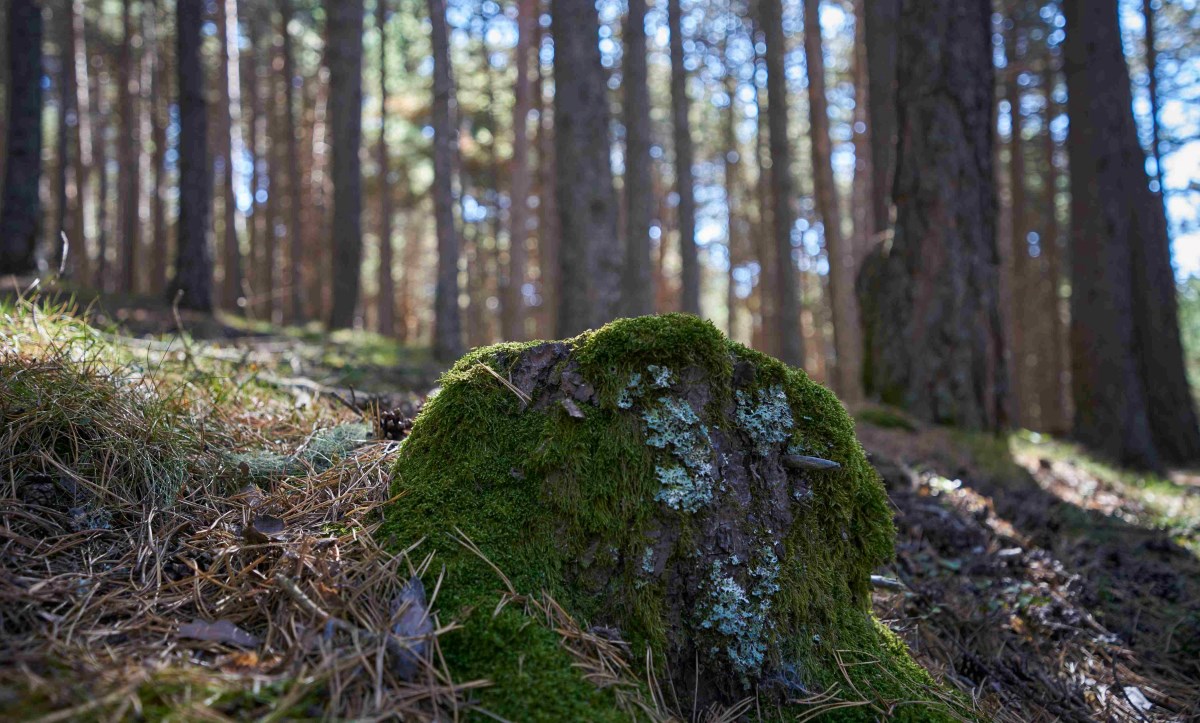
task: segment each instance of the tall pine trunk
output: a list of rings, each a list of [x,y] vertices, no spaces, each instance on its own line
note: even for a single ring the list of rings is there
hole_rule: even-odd
[[[237,207],[236,166],[243,150],[241,127],[241,99],[239,58],[238,0],[217,0],[217,21],[221,51],[221,96],[219,149],[223,159],[223,181],[222,270],[221,303],[226,311],[237,313],[243,312],[243,263],[240,240],[244,230],[244,220]]]
[[[169,289],[169,299],[178,299],[182,307],[211,312],[212,306],[212,260],[207,237],[211,207],[211,183],[207,145],[207,112],[201,51],[202,41],[201,30],[204,20],[204,0],[177,0],[177,54],[179,101],[179,206],[177,251],[174,277]]]
[[[35,0],[11,0],[8,8],[7,29],[8,69],[8,120],[3,195],[0,199],[0,274],[24,274],[36,270],[35,254],[40,213],[39,181],[41,171],[42,113],[42,40],[43,24],[41,4]]]
[[[388,44],[387,32],[388,8],[387,0],[376,0],[376,24],[379,35],[379,77],[380,125],[377,146],[377,156],[379,191],[379,229],[378,234],[379,258],[377,312],[378,318],[377,327],[380,334],[391,337],[395,334],[395,305],[396,287],[393,269],[394,263],[392,236],[392,192],[389,178],[390,164],[387,136],[388,122],[387,48]]]
[[[149,10],[153,15],[153,36],[150,40],[148,52],[152,52],[151,63],[150,123],[153,148],[152,160],[151,209],[153,237],[150,246],[151,256],[150,291],[160,295],[166,287],[170,244],[167,223],[167,126],[169,122],[168,67],[167,55],[164,51],[165,26],[156,0]]]
[[[987,0],[912,0],[905,2],[899,24],[900,47],[897,72],[898,144],[895,186],[896,224],[891,249],[878,248],[865,264],[859,282],[867,344],[868,388],[885,402],[902,406],[921,419],[973,429],[1000,430],[1006,426],[1007,381],[998,290],[999,265],[996,242],[997,198],[993,165],[993,70],[991,52],[991,6]]]
[[[71,134],[72,154],[74,159],[73,178],[75,193],[68,236],[71,245],[70,252],[74,258],[75,277],[86,283],[91,281],[90,244],[88,224],[94,215],[94,205],[91,194],[92,160],[91,116],[86,48],[84,37],[83,0],[72,0],[69,5],[70,31],[68,45],[70,52],[68,72],[69,85],[74,93],[72,105],[76,118]]]
[[[433,189],[437,242],[437,269],[433,347],[435,359],[445,362],[452,361],[462,354],[462,334],[458,284],[460,244],[454,220],[452,175],[454,162],[454,148],[457,138],[453,123],[454,90],[450,64],[450,53],[445,0],[427,0],[432,30],[431,37],[434,65],[432,119],[434,134],[434,174]]]
[[[822,222],[827,255],[830,267],[829,276],[830,307],[832,312],[833,340],[836,359],[836,375],[833,386],[844,402],[855,403],[861,399],[861,335],[854,284],[857,269],[854,249],[843,234],[839,201],[832,161],[832,143],[826,96],[825,71],[821,33],[819,0],[804,0],[804,46],[808,79],[811,147],[817,208]]]
[[[612,319],[618,312],[623,251],[617,232],[617,206],[610,162],[609,115],[606,78],[597,42],[600,23],[592,0],[551,0],[555,44],[554,69],[555,134],[557,173],[557,199],[561,231],[559,312],[557,322],[557,337],[568,337]]]
[[[284,138],[286,147],[287,165],[288,214],[287,219],[288,241],[288,279],[290,306],[290,320],[294,323],[303,323],[306,319],[302,267],[304,234],[302,220],[303,201],[298,128],[295,86],[296,74],[290,24],[293,18],[292,0],[279,0],[282,69],[284,78]]]
[[[694,195],[694,156],[690,125],[682,21],[681,0],[668,0],[668,23],[670,36],[671,76],[671,89],[676,188],[679,200],[677,208],[681,265],[681,311],[693,314],[700,314],[700,271],[696,239],[696,207]]]
[[[135,67],[134,48],[140,44],[135,35],[132,12],[132,0],[122,0],[122,24],[123,32],[118,61],[118,92],[121,129],[118,139],[118,193],[119,209],[117,221],[117,234],[120,250],[119,292],[130,293],[138,291],[135,271],[137,266],[140,230],[139,212],[140,190],[140,124],[137,112],[137,100],[140,94],[140,86]]]
[[[650,225],[652,221],[654,202],[651,173],[651,130],[645,22],[647,0],[629,0],[624,35],[625,46],[622,71],[623,109],[626,142],[624,188],[626,208],[626,258],[623,270],[623,312],[631,317],[653,313],[656,294],[651,253]]]
[[[896,94],[896,74],[899,42],[898,27],[902,0],[862,0],[865,8],[861,16],[864,26],[868,83],[869,113],[869,127],[872,163],[872,210],[876,233],[885,232],[890,228],[897,139]]]
[[[774,267],[776,300],[776,327],[768,332],[778,338],[778,353],[781,360],[794,366],[803,366],[804,348],[799,311],[800,295],[797,272],[793,259],[791,236],[794,220],[793,206],[794,184],[791,174],[791,154],[788,129],[788,96],[785,62],[786,49],[783,31],[781,0],[759,0],[760,22],[765,34],[766,52],[770,168],[772,221],[775,261]]]
[[[362,182],[359,152],[362,140],[362,70],[364,9],[362,0],[340,0],[330,6],[328,36],[330,125],[332,153],[331,174],[333,186],[332,257],[332,301],[329,319],[330,329],[345,328],[353,325],[359,296],[362,253],[361,222]]]
[[[1187,380],[1178,323],[1178,309],[1163,206],[1150,190],[1133,115],[1130,80],[1121,42],[1117,4],[1065,0],[1067,35],[1065,46],[1070,124],[1068,143],[1072,197],[1071,249],[1072,303],[1071,335],[1072,385],[1076,408],[1074,432],[1083,443],[1129,465],[1150,468],[1200,459],[1200,433]]]
[[[514,59],[517,69],[513,122],[513,141],[510,197],[511,201],[509,243],[509,257],[502,335],[505,340],[521,340],[527,337],[524,288],[527,278],[528,259],[530,174],[530,144],[528,134],[528,118],[532,105],[532,84],[529,77],[530,51],[535,33],[533,28],[537,22],[537,3],[533,0],[520,0],[517,9],[517,40]]]

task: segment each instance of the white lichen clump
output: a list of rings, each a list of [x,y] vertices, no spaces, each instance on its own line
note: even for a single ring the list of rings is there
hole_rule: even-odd
[[[660,397],[657,405],[644,411],[642,417],[648,432],[646,442],[652,447],[666,451],[680,464],[658,465],[656,472],[662,487],[656,498],[675,510],[693,512],[711,502],[716,484],[714,451],[708,430],[687,402],[674,397]]]
[[[739,427],[752,439],[759,454],[768,454],[773,447],[789,440],[794,423],[791,408],[784,390],[781,385],[773,385],[768,388],[760,389],[752,396],[741,390],[735,392],[737,405],[736,412],[736,421]]]
[[[700,604],[700,627],[714,632],[723,642],[710,647],[710,654],[724,654],[731,666],[741,677],[744,685],[748,686],[750,679],[760,673],[764,663],[773,623],[769,616],[773,596],[778,590],[779,564],[777,556],[769,546],[763,546],[757,563],[749,572],[751,587],[749,591],[745,590],[732,575],[724,571],[718,561],[713,562],[707,594]],[[730,560],[730,568],[737,565],[736,557]]]

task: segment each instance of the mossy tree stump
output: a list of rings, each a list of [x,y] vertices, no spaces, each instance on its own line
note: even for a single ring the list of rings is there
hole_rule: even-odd
[[[911,700],[933,683],[869,612],[869,572],[892,555],[893,528],[884,490],[854,437],[852,422],[836,398],[801,372],[726,339],[712,324],[682,314],[621,320],[568,341],[499,345],[471,352],[443,377],[441,391],[429,400],[398,455],[393,502],[383,532],[399,547],[425,539],[447,571],[436,607],[465,627],[442,637],[443,652],[456,676],[492,680],[481,701],[490,711],[519,719],[624,719],[610,693],[585,681],[552,631],[510,606],[493,615],[503,586],[491,566],[453,539],[460,529],[521,593],[550,592],[580,623],[619,632],[636,664],[651,658],[660,679],[685,712],[754,696],[780,707],[839,686],[851,697],[850,680],[862,695]]]

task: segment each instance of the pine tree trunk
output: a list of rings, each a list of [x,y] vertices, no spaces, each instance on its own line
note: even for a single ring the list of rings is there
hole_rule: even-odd
[[[788,130],[788,95],[785,71],[785,40],[783,32],[781,0],[759,0],[760,20],[765,34],[766,50],[769,137],[773,240],[775,249],[776,327],[768,332],[778,338],[780,360],[794,366],[802,366],[804,361],[804,347],[799,311],[800,295],[797,270],[793,261],[791,235],[794,222],[793,208],[794,184],[791,174],[791,155]]]
[[[7,42],[9,75],[6,154],[3,195],[0,199],[0,274],[24,274],[36,270],[35,255],[40,214],[39,180],[41,171],[42,53],[41,47],[43,24],[41,4],[35,0],[11,0],[8,7]]]
[[[71,152],[74,161],[72,172],[74,195],[68,233],[72,261],[73,277],[87,284],[92,279],[89,249],[88,224],[94,213],[90,182],[92,171],[91,125],[86,48],[83,39],[84,29],[82,0],[72,0],[67,7],[70,26],[67,40],[69,56],[66,60],[68,85],[73,96],[71,103],[76,122],[70,131]]]
[[[211,183],[207,144],[207,112],[201,52],[204,0],[177,0],[177,54],[179,97],[179,208],[177,252],[174,277],[167,296],[172,300],[177,298],[181,306],[202,311],[212,311],[212,261],[207,237],[211,207]]]
[[[873,183],[872,206],[876,233],[885,232],[891,227],[892,209],[892,198],[896,158],[897,134],[896,78],[899,42],[898,31],[902,0],[862,0],[867,64],[869,107],[869,127],[871,147]]]
[[[244,230],[244,221],[237,207],[235,168],[244,149],[241,131],[241,101],[238,35],[238,0],[217,0],[217,24],[221,42],[221,75],[222,107],[219,114],[220,130],[219,146],[223,161],[223,190],[222,261],[223,277],[221,289],[221,304],[225,310],[234,313],[243,313],[243,263],[240,240]]]
[[[169,120],[169,98],[168,63],[164,43],[165,33],[159,6],[156,0],[149,11],[153,14],[153,37],[148,40],[149,51],[152,55],[150,104],[151,138],[154,148],[152,157],[153,177],[151,188],[151,210],[153,237],[150,247],[151,252],[150,289],[154,294],[160,294],[166,289],[170,243],[166,211],[167,179],[166,157],[167,153],[167,127]]]
[[[56,18],[58,22],[58,33],[57,37],[59,69],[57,85],[59,89],[56,137],[55,220],[48,236],[49,247],[53,261],[51,265],[56,271],[61,268],[69,275],[67,263],[73,264],[72,254],[67,250],[64,258],[61,236],[67,234],[67,220],[71,201],[69,193],[69,177],[72,166],[77,165],[70,157],[70,134],[68,116],[73,114],[74,91],[72,84],[71,60],[70,55],[71,18],[69,12],[59,12]]]
[[[1184,463],[1200,459],[1200,434],[1187,380],[1179,332],[1177,303],[1163,206],[1150,190],[1133,116],[1129,74],[1121,44],[1116,0],[1098,9],[1094,3],[1066,0],[1067,39],[1065,43],[1069,114],[1072,120],[1068,137],[1072,198],[1071,251],[1072,289],[1071,352],[1076,436],[1085,444],[1134,467],[1159,468],[1165,463]]]
[[[804,0],[804,46],[808,79],[808,89],[810,116],[810,132],[814,185],[818,212],[821,218],[830,270],[828,279],[836,368],[833,386],[843,401],[849,404],[857,403],[861,398],[861,333],[853,284],[857,270],[853,247],[843,235],[839,200],[832,164],[832,143],[826,97],[825,72],[820,23],[820,0]]]
[[[696,208],[694,196],[694,154],[690,128],[689,109],[680,0],[668,0],[668,23],[670,36],[671,74],[671,89],[676,188],[679,199],[677,208],[681,265],[681,310],[686,313],[700,314],[700,271],[696,239]]]
[[[329,22],[330,123],[332,153],[331,174],[333,185],[332,303],[329,320],[330,329],[345,328],[353,326],[359,293],[362,253],[361,222],[362,182],[359,152],[362,140],[362,102],[363,0],[340,0],[330,7]]]
[[[302,191],[302,177],[299,162],[299,134],[296,116],[295,69],[291,35],[289,27],[293,17],[292,0],[279,0],[282,69],[284,80],[284,99],[285,139],[287,159],[288,218],[289,276],[290,320],[298,325],[306,320],[302,266],[304,239],[302,219],[303,198]]]
[[[140,139],[137,103],[140,87],[135,68],[134,49],[139,42],[135,37],[132,14],[132,0],[122,0],[122,22],[123,32],[118,61],[118,91],[121,125],[117,151],[119,212],[117,222],[117,235],[120,245],[120,271],[118,279],[119,291],[127,293],[138,292],[136,274],[140,231],[139,206],[140,154],[138,150]]]
[[[656,293],[651,254],[650,228],[654,204],[651,175],[651,129],[645,24],[646,0],[630,0],[624,31],[625,48],[622,67],[623,111],[626,137],[624,188],[626,209],[626,261],[623,268],[623,314],[635,316],[653,313]]]
[[[433,192],[437,238],[437,272],[433,347],[435,358],[443,362],[453,361],[462,354],[462,331],[460,322],[458,271],[460,252],[459,239],[454,223],[452,172],[457,135],[453,123],[454,90],[451,70],[445,0],[427,0],[432,29],[431,38],[434,63],[432,119],[434,131],[434,173]]]
[[[99,62],[99,66],[92,78],[91,96],[97,100],[94,105],[95,117],[92,126],[94,137],[94,162],[98,180],[96,206],[97,256],[95,288],[101,291],[112,290],[112,286],[108,271],[108,241],[110,237],[109,216],[110,183],[108,169],[108,132],[111,119],[111,106],[106,91],[111,77],[104,66],[103,54],[97,53],[96,58]]]
[[[726,213],[726,247],[728,262],[726,297],[727,319],[727,334],[732,339],[737,337],[738,321],[737,270],[742,260],[744,243],[741,228],[745,217],[735,209],[739,205],[738,190],[742,181],[740,167],[740,149],[736,130],[738,101],[737,96],[739,82],[734,73],[735,60],[730,56],[732,29],[737,21],[732,9],[726,17],[726,33],[722,40],[721,56],[724,67],[724,88],[728,101],[722,124],[722,130],[725,149],[722,160]]]
[[[526,307],[524,291],[527,278],[528,259],[530,174],[529,155],[528,118],[532,103],[532,86],[529,76],[530,53],[537,19],[536,1],[532,0],[520,0],[517,9],[517,42],[513,57],[517,70],[513,116],[513,158],[511,170],[509,252],[502,335],[505,340],[522,340],[526,338]]]
[[[599,28],[596,8],[590,0],[551,0],[555,44],[554,69],[555,86],[555,130],[558,209],[561,229],[559,310],[556,336],[569,337],[614,318],[619,310],[623,252],[617,232],[617,206],[610,162],[609,115],[606,80],[597,42]]]
[[[536,38],[534,56],[537,62],[536,100],[539,113],[537,133],[539,188],[539,213],[537,246],[541,304],[541,312],[539,320],[539,337],[550,338],[557,328],[557,315],[560,284],[559,279],[560,262],[559,253],[561,236],[556,195],[556,168],[552,108],[545,100],[547,81],[540,58],[545,32],[541,23],[536,23]],[[539,1],[537,6],[540,10],[543,3]]]
[[[895,193],[897,219],[891,250],[877,249],[865,264],[859,283],[867,345],[869,389],[887,403],[902,406],[921,419],[973,429],[1000,430],[1006,426],[1007,381],[998,290],[999,263],[996,244],[996,192],[993,165],[993,70],[991,52],[991,6],[987,0],[928,0],[905,3],[899,26],[900,45],[897,77],[898,139]]]
[[[393,272],[392,213],[389,152],[387,139],[388,119],[387,53],[388,41],[387,35],[388,7],[387,0],[376,0],[376,25],[379,35],[379,85],[381,115],[377,151],[379,194],[379,266],[377,307],[378,311],[377,327],[380,334],[390,337],[395,335],[395,280]]]
[[[1009,205],[1008,237],[1010,265],[1009,314],[1009,353],[1012,391],[1010,413],[1014,425],[1038,430],[1037,399],[1032,392],[1038,372],[1034,351],[1035,345],[1030,343],[1029,337],[1033,327],[1031,273],[1027,236],[1029,232],[1028,201],[1025,185],[1026,173],[1022,134],[1023,117],[1020,111],[1020,97],[1018,54],[1019,39],[1015,27],[1005,32],[1007,63],[1005,83],[1005,96],[1009,106],[1010,126],[1008,175]]]
[[[1045,300],[1049,325],[1047,341],[1047,367],[1042,376],[1046,386],[1041,394],[1043,402],[1043,425],[1049,433],[1061,435],[1069,433],[1068,401],[1064,379],[1066,370],[1065,355],[1066,335],[1064,330],[1061,293],[1063,275],[1061,227],[1058,219],[1059,169],[1056,159],[1057,147],[1051,129],[1051,122],[1058,109],[1052,93],[1057,73],[1048,59],[1043,76],[1044,109],[1042,135],[1044,161],[1046,165],[1045,182],[1046,196],[1045,200],[1046,228],[1041,246],[1045,256],[1046,291]]]

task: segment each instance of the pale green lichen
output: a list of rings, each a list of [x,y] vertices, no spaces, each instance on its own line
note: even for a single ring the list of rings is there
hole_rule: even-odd
[[[656,475],[662,487],[656,495],[657,500],[676,510],[686,512],[694,512],[712,501],[714,484],[711,475],[690,475],[683,467],[673,465],[666,467],[656,467]]]
[[[670,387],[675,381],[673,372],[668,368],[660,365],[651,364],[646,367],[647,371],[651,378],[651,385],[657,389],[665,389]]]
[[[786,393],[781,385],[776,384],[756,391],[752,396],[740,390],[736,390],[736,423],[753,441],[759,454],[768,454],[772,447],[786,442],[790,438],[794,423],[792,412]]]
[[[749,590],[744,589],[732,574],[724,570],[719,562],[713,561],[707,594],[700,604],[700,628],[714,632],[718,642],[710,646],[710,653],[724,656],[745,687],[750,687],[750,678],[761,673],[771,635],[774,629],[774,621],[770,614],[774,595],[779,591],[779,561],[773,550],[764,545],[758,564],[749,571],[751,585]],[[735,555],[729,562],[729,568],[737,567],[738,561]]]

